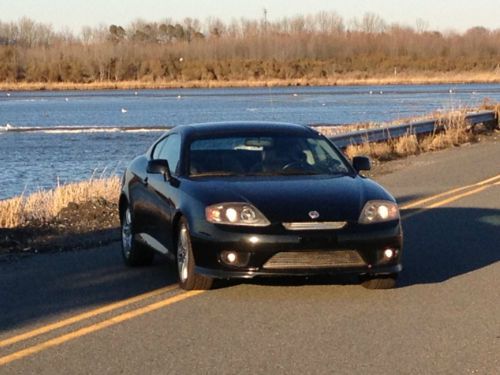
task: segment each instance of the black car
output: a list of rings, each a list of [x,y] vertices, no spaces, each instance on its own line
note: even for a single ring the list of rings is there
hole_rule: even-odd
[[[394,286],[398,274],[401,270],[402,234],[399,212],[395,199],[378,184],[357,172],[370,169],[370,161],[365,157],[355,157],[351,164],[329,140],[307,126],[278,123],[213,123],[177,126],[159,139],[145,154],[135,158],[125,172],[119,205],[121,221],[123,258],[128,266],[151,264],[155,250],[177,261],[180,286],[185,289],[210,289],[215,278],[251,278],[258,276],[341,274],[356,274],[366,288],[389,288]]]

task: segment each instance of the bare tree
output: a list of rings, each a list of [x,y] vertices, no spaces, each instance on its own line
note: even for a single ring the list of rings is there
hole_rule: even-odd
[[[429,23],[421,18],[417,18],[416,23],[416,32],[420,34],[427,31],[429,27]]]
[[[365,13],[361,20],[354,20],[354,27],[358,30],[364,32],[368,34],[373,34],[380,33],[384,32],[386,28],[386,24],[384,20],[379,16],[373,13]]]

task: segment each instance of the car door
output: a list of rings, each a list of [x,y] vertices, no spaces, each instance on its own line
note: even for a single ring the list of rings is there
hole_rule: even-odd
[[[157,144],[152,153],[151,159],[160,159],[168,161],[171,173],[174,178],[170,181],[166,181],[162,174],[148,173],[147,180],[148,194],[151,200],[151,215],[149,234],[164,247],[172,252],[174,250],[171,236],[172,232],[172,221],[176,211],[176,204],[178,193],[178,184],[175,183],[178,173],[181,147],[181,139],[180,135],[174,133],[165,138]]]

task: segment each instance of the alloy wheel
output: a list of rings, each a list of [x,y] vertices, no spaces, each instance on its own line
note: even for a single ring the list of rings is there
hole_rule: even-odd
[[[185,282],[188,278],[188,274],[189,254],[188,232],[186,227],[182,225],[179,235],[177,253],[177,260],[179,276],[181,282]]]
[[[122,221],[122,250],[125,258],[129,259],[132,248],[132,220],[131,213],[129,208],[127,208],[124,217]]]

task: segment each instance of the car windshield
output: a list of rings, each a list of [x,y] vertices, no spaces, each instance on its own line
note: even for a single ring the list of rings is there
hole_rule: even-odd
[[[325,139],[318,137],[271,135],[262,136],[248,135],[197,139],[191,143],[189,153],[189,173],[191,177],[214,176],[241,176],[264,175],[320,175],[347,174],[351,172],[350,168],[336,150]]]

